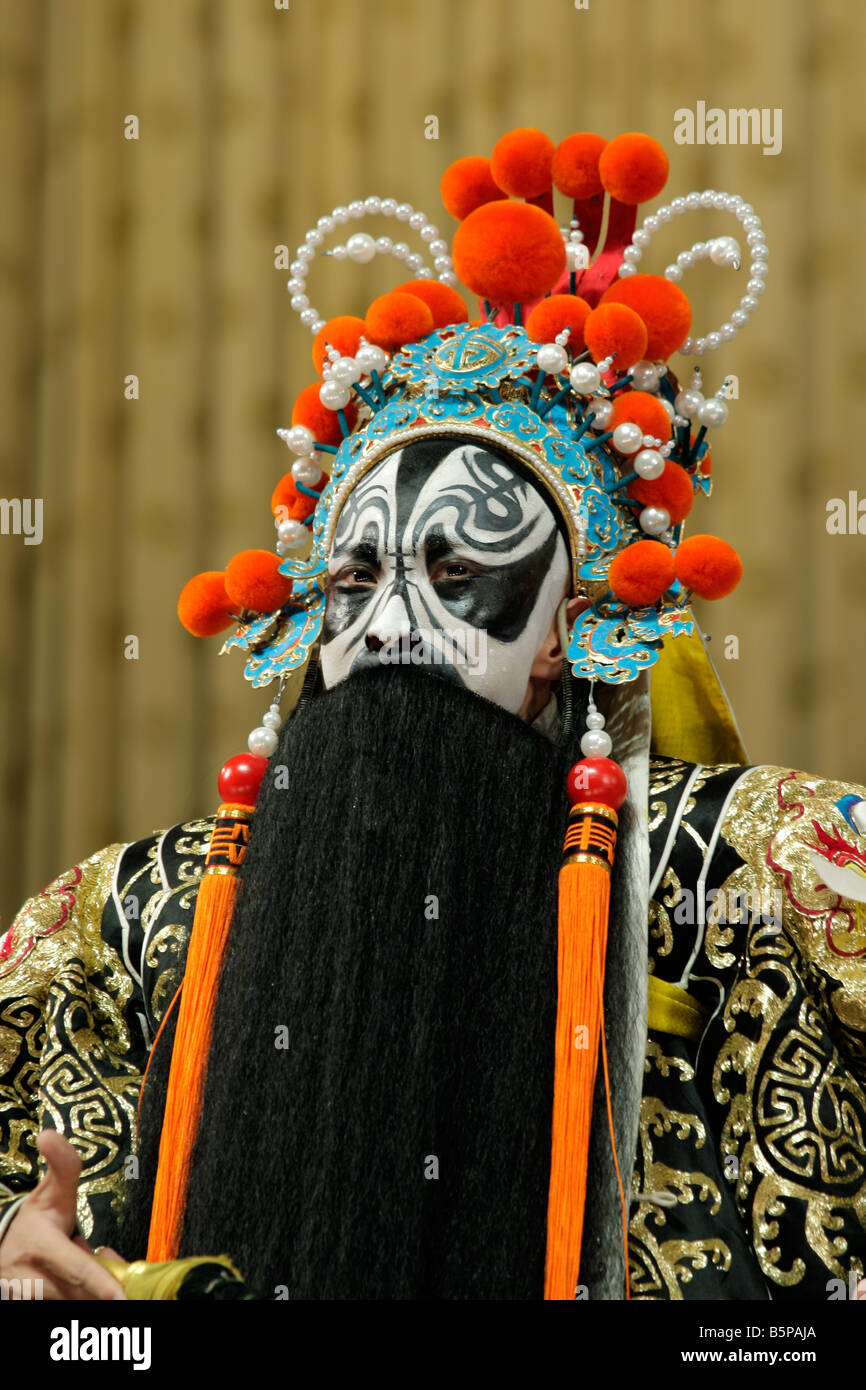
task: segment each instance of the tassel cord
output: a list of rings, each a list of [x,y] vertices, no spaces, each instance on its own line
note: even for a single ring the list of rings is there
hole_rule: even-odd
[[[601,1020],[600,1031],[606,1102],[611,1148],[620,1197],[622,1213],[624,1250],[625,1295],[626,1301],[630,1300],[629,1248],[628,1239],[628,1210],[617,1152],[612,1107],[612,1102],[605,1032],[605,1021],[603,995],[603,974],[600,968],[598,977],[599,1005]]]
[[[240,879],[238,875],[248,844],[252,806],[227,804],[220,807],[212,832],[205,869],[198,891],[195,914],[185,970],[161,1134],[147,1255],[148,1262],[160,1262],[178,1257],[192,1159],[201,1116],[217,996]]]

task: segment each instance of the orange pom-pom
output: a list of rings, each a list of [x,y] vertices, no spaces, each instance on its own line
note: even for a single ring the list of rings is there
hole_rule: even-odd
[[[684,540],[677,549],[675,562],[676,574],[681,583],[701,598],[711,600],[725,597],[735,589],[742,575],[742,562],[736,550],[724,540],[708,535],[695,535]]]
[[[316,500],[299,491],[292,473],[288,472],[277,484],[271,497],[271,511],[280,521],[291,519],[305,521],[316,506]],[[320,494],[329,480],[328,474],[323,471],[322,476],[310,489]]]
[[[352,315],[344,315],[331,318],[316,335],[313,342],[312,353],[315,368],[321,374],[326,357],[326,345],[335,348],[344,356],[352,356],[358,348],[361,336],[364,332],[364,320]]]
[[[654,198],[666,184],[669,168],[667,154],[659,143],[645,134],[632,132],[620,135],[608,143],[599,160],[599,174],[603,185],[612,197],[625,204],[639,204]]]
[[[177,611],[181,624],[193,635],[199,637],[210,637],[222,631],[232,623],[232,605],[226,591],[223,571],[206,571],[193,576],[183,588],[178,600]]]
[[[426,303],[415,295],[397,291],[393,291],[375,299],[369,307],[365,319],[365,332],[369,341],[391,352],[409,342],[419,341],[434,331],[433,313]]]
[[[661,477],[650,480],[640,478],[633,481],[627,488],[628,495],[644,505],[665,508],[669,513],[672,525],[678,524],[689,514],[693,506],[694,496],[691,480],[680,465],[668,459]]]
[[[490,203],[478,208],[465,219],[455,233],[452,252],[454,267],[459,279],[478,295],[497,303],[512,303],[530,301],[541,297],[558,281],[566,266],[566,255],[561,233],[554,219],[534,204],[508,202]]]
[[[422,300],[432,312],[434,329],[468,321],[468,308],[462,296],[452,288],[434,279],[420,279],[410,281],[396,287],[395,292],[411,294]]]
[[[666,443],[671,437],[671,421],[660,400],[652,394],[638,391],[625,391],[614,397],[612,419],[608,428],[612,429],[620,424],[628,422],[638,424],[643,432]]]
[[[638,274],[614,282],[603,295],[600,303],[622,303],[633,309],[644,320],[648,334],[646,357],[651,360],[664,360],[681,346],[691,328],[691,310],[688,299],[679,286],[659,276]]]
[[[337,412],[327,408],[322,404],[319,395],[322,385],[322,381],[317,381],[303,390],[294,403],[291,421],[292,425],[303,425],[310,429],[317,443],[339,446],[343,437]],[[355,423],[357,411],[351,400],[343,410],[350,431]]]
[[[654,541],[646,540],[634,543],[618,554],[611,563],[609,570],[609,583],[611,591],[623,602],[635,606],[644,606],[655,603],[673,584],[675,576],[674,557],[666,546]]]
[[[290,510],[295,504],[299,496],[292,473],[288,471],[277,484],[272,494],[271,503],[271,510],[274,515],[279,513],[287,520]]]
[[[588,317],[584,332],[585,340],[595,362],[615,354],[614,369],[618,372],[625,370],[644,357],[647,344],[647,329],[641,317],[633,310],[624,305],[616,304],[600,304]]]
[[[230,600],[238,608],[248,609],[262,613],[270,613],[281,607],[289,598],[292,588],[292,579],[279,573],[279,567],[283,563],[280,557],[267,551],[254,549],[240,552],[232,558],[225,570],[225,587]]]
[[[531,341],[539,343],[553,342],[559,332],[568,327],[572,330],[566,346],[573,352],[582,351],[585,345],[584,336],[584,325],[591,311],[590,304],[576,295],[558,294],[546,297],[531,310],[526,320],[525,329]]]
[[[567,136],[557,147],[552,158],[551,172],[554,184],[559,191],[575,200],[583,200],[601,193],[603,187],[599,173],[599,160],[607,142],[598,135],[586,131]]]
[[[541,130],[530,127],[512,129],[498,140],[491,154],[490,167],[492,176],[498,186],[514,197],[533,198],[551,190],[551,164],[554,152],[554,144]]]
[[[489,202],[506,198],[507,194],[497,185],[492,176],[489,159],[480,156],[466,156],[455,161],[445,170],[440,183],[440,194],[446,210],[460,222],[478,207]]]

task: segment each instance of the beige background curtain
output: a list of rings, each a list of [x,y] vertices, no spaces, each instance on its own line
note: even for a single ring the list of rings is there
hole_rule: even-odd
[[[753,761],[780,762],[866,782],[862,708],[866,622],[866,536],[826,533],[827,499],[866,491],[863,339],[866,19],[844,0],[738,0],[692,5],[656,0],[468,0],[292,0],[284,11],[268,0],[5,0],[0,7],[0,498],[44,499],[43,544],[0,534],[0,739],[2,743],[0,931],[23,896],[101,845],[216,808],[215,771],[240,748],[267,703],[243,683],[240,661],[186,635],[175,618],[176,593],[195,570],[220,567],[240,548],[272,545],[269,492],[288,464],[273,428],[288,423],[293,396],[312,379],[308,335],[289,308],[274,245],[296,245],[322,212],[373,192],[409,200],[454,232],[438,201],[438,177],[455,156],[485,152],[512,125],[537,124],[557,141],[573,130],[646,130],[666,144],[673,168],[665,197],[708,186],[744,194],[764,219],[772,254],[768,292],[748,332],[707,364],[713,389],[727,370],[738,374],[741,395],[715,445],[716,496],[700,504],[699,525],[737,544],[747,571],[738,594],[701,614]],[[696,104],[783,109],[783,152],[774,158],[753,146],[675,146],[673,112]],[[358,312],[402,276],[393,260],[371,271],[319,262],[310,291],[321,313]],[[741,291],[730,273],[703,267],[686,281],[702,332],[722,320]],[[661,271],[671,254],[697,238],[737,230],[721,213],[679,223],[649,268]],[[140,400],[124,399],[124,377],[139,376]],[[124,118],[138,116],[140,140],[123,139]],[[438,117],[439,139],[425,139],[425,117]],[[727,637],[739,638],[738,659],[724,658]],[[138,660],[124,656],[127,637],[138,638]]]

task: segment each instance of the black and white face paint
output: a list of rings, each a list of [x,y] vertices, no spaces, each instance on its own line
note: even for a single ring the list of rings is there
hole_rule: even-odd
[[[569,574],[567,548],[543,494],[514,469],[506,457],[468,440],[442,438],[417,442],[386,457],[356,486],[341,510],[329,563],[329,582],[320,661],[325,685],[329,688],[362,669],[382,663],[427,664],[516,715],[524,703],[533,660],[549,630]]]

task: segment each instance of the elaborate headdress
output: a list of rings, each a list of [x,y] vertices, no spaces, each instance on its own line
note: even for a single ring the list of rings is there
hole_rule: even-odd
[[[290,303],[313,334],[313,359],[319,378],[296,399],[290,427],[276,431],[296,460],[272,493],[276,548],[242,551],[222,570],[195,576],[178,602],[180,619],[195,636],[235,629],[222,648],[246,653],[245,674],[256,688],[280,684],[315,657],[324,614],[328,556],[342,507],[360,479],[388,453],[416,439],[458,435],[497,446],[528,472],[561,517],[569,540],[573,592],[589,601],[564,638],[565,661],[577,677],[612,685],[631,682],[657,661],[668,639],[692,635],[691,597],[719,598],[733,590],[742,572],[738,555],[724,540],[683,531],[697,497],[711,493],[709,432],[726,423],[727,382],[706,396],[699,369],[682,385],[667,364],[674,352],[701,358],[735,337],[757,305],[767,272],[767,246],[755,211],[737,195],[709,190],[675,198],[636,225],[637,207],[660,194],[669,165],[662,147],[646,135],[629,133],[607,142],[590,133],[571,134],[557,146],[537,129],[518,129],[504,135],[487,158],[460,158],[442,177],[445,208],[460,221],[451,251],[435,225],[408,204],[377,196],[336,208],[308,232],[291,266]],[[625,784],[600,715],[591,702],[583,759],[569,777],[573,801],[560,884],[560,989],[548,1245],[547,1297],[573,1297],[579,1259],[589,1115],[596,1062],[609,873]],[[211,984],[185,992],[175,1050],[187,1072],[172,1078],[162,1145],[175,1166],[158,1183],[150,1258],[166,1258],[179,1229],[196,1112],[218,966],[253,802],[281,723],[279,693],[241,756],[229,760],[220,775],[221,806],[199,899],[186,978],[207,966]],[[666,222],[700,207],[728,212],[741,224],[751,259],[746,290],[727,322],[699,337],[691,335],[692,309],[679,281],[699,259],[740,270],[741,246],[728,234],[693,244],[659,275],[639,271],[654,233]],[[414,276],[371,303],[364,317],[321,318],[307,298],[308,273],[319,255],[368,263],[378,254],[395,256]],[[418,235],[433,264],[389,236],[355,232],[342,244],[325,246],[355,220],[390,217]],[[554,188],[571,200],[571,214],[561,228],[554,216]],[[472,321],[457,280],[481,299],[482,316]],[[573,1044],[574,1019],[589,1025],[590,1046],[578,1052]]]

